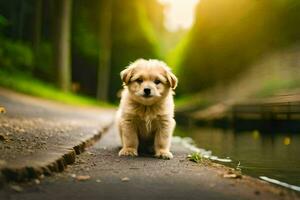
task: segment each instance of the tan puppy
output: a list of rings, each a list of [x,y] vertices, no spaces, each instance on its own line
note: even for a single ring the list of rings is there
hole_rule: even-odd
[[[156,60],[150,60],[138,59],[121,72],[121,78],[123,82],[124,89],[122,92],[120,106],[117,115],[117,121],[122,143],[122,148],[119,153],[119,156],[138,156],[138,149],[148,149],[148,147],[154,148],[155,156],[164,159],[171,159],[173,156],[170,151],[171,139],[175,125],[174,114],[173,91],[177,85],[177,79],[168,66],[164,62]]]

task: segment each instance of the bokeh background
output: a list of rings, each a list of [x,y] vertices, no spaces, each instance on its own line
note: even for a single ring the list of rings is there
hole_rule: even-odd
[[[118,103],[117,93],[121,88],[119,72],[131,62],[138,58],[155,58],[164,60],[180,78],[176,97],[179,105],[197,100],[200,105],[209,105],[222,100],[270,96],[282,91],[294,90],[300,87],[299,65],[300,13],[300,2],[296,0],[263,0],[259,1],[247,0],[134,0],[12,0],[0,2],[0,85],[31,94],[73,103],[96,103],[97,101]]]

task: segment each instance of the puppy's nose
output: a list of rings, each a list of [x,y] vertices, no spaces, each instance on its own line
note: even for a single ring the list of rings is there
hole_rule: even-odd
[[[151,91],[151,89],[149,88],[144,88],[144,91],[145,95],[150,95]]]

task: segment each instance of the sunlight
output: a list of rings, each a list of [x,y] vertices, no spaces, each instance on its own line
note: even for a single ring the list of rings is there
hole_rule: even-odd
[[[176,31],[181,28],[186,29],[190,28],[193,24],[194,20],[194,9],[197,4],[199,0],[157,0],[162,4],[166,5],[165,16],[165,24],[166,28],[170,31]]]

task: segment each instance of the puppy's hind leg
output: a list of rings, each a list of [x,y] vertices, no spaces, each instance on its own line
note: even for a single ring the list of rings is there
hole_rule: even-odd
[[[122,148],[119,152],[119,156],[137,156],[138,154],[137,150],[138,146],[138,137],[136,129],[133,125],[134,124],[129,123],[126,121],[124,121],[124,122],[120,124],[120,132],[122,143]]]

